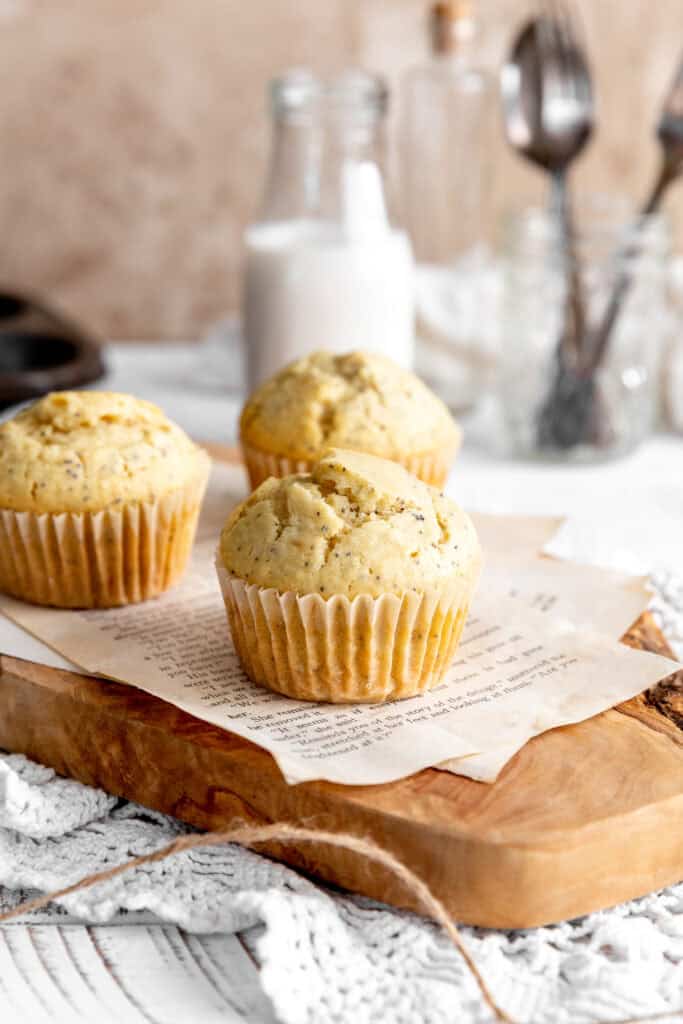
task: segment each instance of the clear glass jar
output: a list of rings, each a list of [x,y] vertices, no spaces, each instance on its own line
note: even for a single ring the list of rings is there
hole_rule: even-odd
[[[406,234],[396,226],[388,208],[384,178],[383,129],[388,94],[382,80],[360,71],[350,71],[327,83],[308,72],[293,72],[272,83],[273,145],[263,201],[257,222],[247,228],[244,315],[248,385],[252,389],[291,360],[320,348],[341,351],[358,348],[385,353],[406,366],[412,365],[414,303],[412,250]]]
[[[506,450],[515,454],[586,462],[624,453],[634,448],[652,429],[658,413],[660,364],[668,330],[667,297],[667,260],[671,244],[668,225],[660,214],[639,222],[627,200],[595,196],[582,199],[574,205],[575,252],[584,310],[584,328],[580,340],[582,352],[588,353],[594,345],[616,283],[625,275],[630,281],[603,357],[591,375],[593,421],[585,437],[574,443],[550,443],[542,423],[558,394],[554,389],[558,366],[558,346],[564,322],[568,272],[566,256],[562,249],[557,221],[545,210],[530,208],[512,217],[508,225],[505,249],[501,339],[497,393]]]

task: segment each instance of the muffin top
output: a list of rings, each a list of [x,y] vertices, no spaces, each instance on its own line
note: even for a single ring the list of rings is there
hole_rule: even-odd
[[[187,484],[193,477],[206,471],[208,456],[192,442],[180,428],[168,420],[160,409],[151,403],[123,394],[94,391],[50,393],[0,425],[0,508],[39,513],[82,512],[95,510],[124,502],[146,502]]]
[[[315,464],[311,473],[267,480],[233,511],[222,532],[218,560],[231,574],[259,586],[302,593],[316,592],[326,598],[339,593],[351,598],[361,593],[376,596],[389,592],[399,595],[411,589],[426,593],[463,576],[476,573],[480,559],[479,542],[469,517],[450,499],[414,477],[396,463],[362,453],[331,449]]]
[[[460,432],[444,404],[418,377],[382,356],[363,352],[353,352],[342,355],[319,351],[288,365],[255,392],[244,407],[240,424],[242,439],[264,451],[299,459],[316,460],[329,446],[367,452],[390,459],[444,448],[456,451],[460,441]]]

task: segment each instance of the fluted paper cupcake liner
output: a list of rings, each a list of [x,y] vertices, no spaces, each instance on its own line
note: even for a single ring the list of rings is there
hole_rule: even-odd
[[[308,460],[294,459],[266,452],[242,441],[241,446],[244,459],[252,490],[259,486],[262,482],[270,477],[282,478],[290,475],[310,472],[313,462]]]
[[[432,451],[434,452],[408,455],[398,460],[409,472],[424,482],[439,489],[444,487],[448,478],[454,460],[460,445],[460,440],[455,448]]]
[[[420,594],[410,591],[400,597],[389,593],[376,598],[363,594],[351,599],[339,594],[326,600],[317,594],[300,595],[259,587],[234,577],[218,561],[216,567],[235,647],[246,673],[253,681],[292,698],[339,703],[376,702],[411,697],[437,686],[453,658],[463,629],[476,579],[476,572],[450,586],[440,594]]]
[[[201,504],[208,477],[208,462],[206,471],[189,485],[149,503],[125,503],[95,512],[52,514],[39,514],[0,509],[0,590],[32,603],[67,608],[103,608],[143,601],[158,595],[177,581],[184,571],[191,551]]]
[[[310,472],[315,460],[293,459],[261,450],[254,446],[242,441],[241,446],[252,490],[269,477],[281,478],[293,474]],[[439,488],[443,487],[447,479],[454,459],[460,444],[459,439],[456,447],[409,455],[391,460],[402,465],[411,473],[426,483]]]

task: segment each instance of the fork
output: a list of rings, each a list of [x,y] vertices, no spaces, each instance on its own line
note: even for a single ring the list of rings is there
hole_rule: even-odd
[[[584,364],[584,372],[591,373],[595,371],[604,358],[611,333],[632,282],[633,273],[631,264],[640,251],[640,236],[649,217],[656,212],[668,187],[683,173],[683,60],[681,60],[664,102],[657,127],[657,135],[662,151],[660,169],[651,190],[629,235],[629,240],[618,254],[617,262],[619,272],[603,318],[597,330]]]

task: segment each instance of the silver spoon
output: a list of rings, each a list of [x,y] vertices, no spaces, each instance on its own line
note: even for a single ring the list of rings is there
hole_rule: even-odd
[[[566,10],[558,0],[548,11],[529,22],[519,35],[502,70],[501,83],[505,123],[508,141],[521,155],[551,175],[554,203],[561,231],[561,241],[569,269],[568,311],[576,329],[583,326],[583,316],[579,281],[574,254],[574,237],[567,184],[569,166],[585,147],[594,127],[594,108],[590,75],[586,61],[577,43]],[[581,338],[573,331],[572,343],[579,346]]]
[[[567,184],[569,166],[585,147],[594,128],[594,105],[590,73],[566,7],[560,0],[546,3],[542,14],[530,21],[518,36],[501,74],[501,89],[507,139],[519,153],[551,175],[555,208],[560,228],[560,239],[567,268],[567,297],[563,330],[558,344],[554,377],[550,393],[539,414],[538,439],[540,447],[570,447],[594,433],[594,398],[592,385],[576,374],[585,333],[583,305]]]

